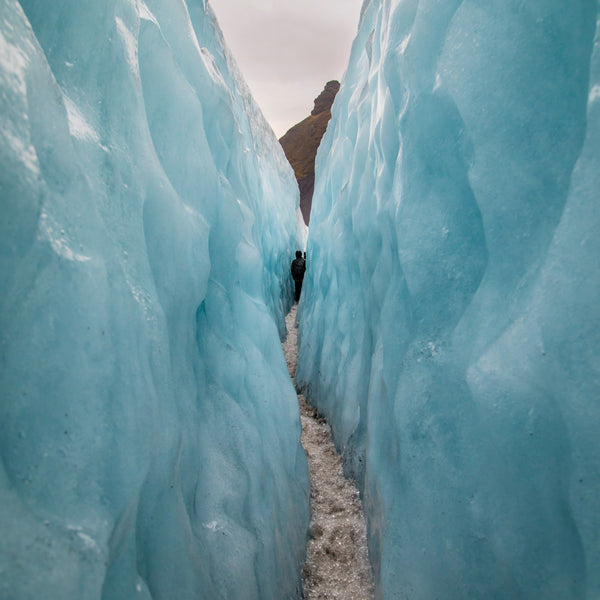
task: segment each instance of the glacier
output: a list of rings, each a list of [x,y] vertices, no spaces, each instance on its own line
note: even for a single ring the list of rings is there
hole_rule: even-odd
[[[328,419],[347,471],[360,485],[368,521],[369,546],[379,598],[420,600],[453,599],[595,600],[600,597],[600,215],[600,4],[595,0],[490,0],[366,0],[346,73],[317,159],[315,188],[307,250],[307,270],[300,302],[299,359],[295,382]]]
[[[279,342],[285,331],[284,316],[293,301],[289,264],[307,232],[297,227],[299,197],[293,173],[230,55],[207,0],[1,0],[0,15],[0,597],[8,599],[280,599],[298,597],[308,524],[308,471],[301,445],[297,400]]]

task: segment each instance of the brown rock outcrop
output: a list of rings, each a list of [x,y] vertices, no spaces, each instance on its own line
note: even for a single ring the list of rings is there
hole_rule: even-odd
[[[316,99],[310,116],[294,126],[285,133],[279,141],[284,149],[285,154],[294,170],[300,191],[300,207],[306,224],[309,224],[311,206],[314,187],[314,169],[317,150],[331,117],[331,108],[336,95],[340,87],[340,83],[334,80],[327,83],[324,89]]]

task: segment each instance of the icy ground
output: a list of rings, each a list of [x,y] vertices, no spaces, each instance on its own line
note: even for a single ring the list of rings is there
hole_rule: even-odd
[[[305,600],[348,600],[370,600],[374,595],[366,541],[366,527],[360,497],[353,480],[344,479],[341,459],[332,442],[330,427],[314,408],[307,403],[303,395],[298,394],[302,425],[302,443],[308,459],[311,484],[311,509],[310,538],[307,549],[307,557],[303,572],[303,586]],[[293,379],[297,360],[297,330],[295,325],[297,305],[294,305],[286,318],[287,336],[283,346],[290,375]]]

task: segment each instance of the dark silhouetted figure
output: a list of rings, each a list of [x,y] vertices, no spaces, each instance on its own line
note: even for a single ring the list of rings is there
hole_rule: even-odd
[[[300,298],[303,278],[306,268],[306,264],[301,251],[296,251],[296,256],[295,260],[291,263],[291,271],[295,284],[295,299],[297,303]]]

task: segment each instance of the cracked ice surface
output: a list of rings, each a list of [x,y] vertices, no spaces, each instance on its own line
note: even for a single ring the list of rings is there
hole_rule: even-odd
[[[353,480],[344,477],[342,459],[332,442],[330,427],[306,401],[303,395],[299,395],[301,418],[303,430],[302,443],[308,458],[311,483],[311,511],[310,538],[307,548],[307,559],[303,569],[304,584],[303,589],[306,600],[315,600],[326,598],[332,600],[371,600],[373,596],[371,568],[369,562],[366,535],[366,525],[359,493]]]
[[[334,600],[370,600],[373,596],[371,568],[369,563],[366,539],[366,526],[359,493],[353,480],[344,477],[341,457],[333,445],[329,425],[306,401],[303,395],[298,394],[302,425],[302,443],[308,459],[311,483],[311,509],[310,538],[307,548],[307,558],[303,570],[305,600],[329,599]],[[294,376],[297,358],[296,304],[286,318],[287,338],[283,345],[290,375]]]
[[[543,600],[597,600],[600,596],[600,269],[600,44],[597,0],[460,1],[372,0],[365,2],[348,69],[333,108],[333,116],[319,150],[299,330],[300,347],[296,382],[331,425],[337,448],[343,449],[345,467],[358,480],[368,521],[370,554],[379,597],[417,600],[481,598]]]
[[[308,523],[308,470],[302,449],[297,401],[282,356],[280,341],[291,296],[289,266],[296,246],[297,184],[277,140],[254,103],[229,54],[207,2],[175,0],[46,1],[1,0],[0,17],[0,598],[132,600],[267,599],[297,598]]]

